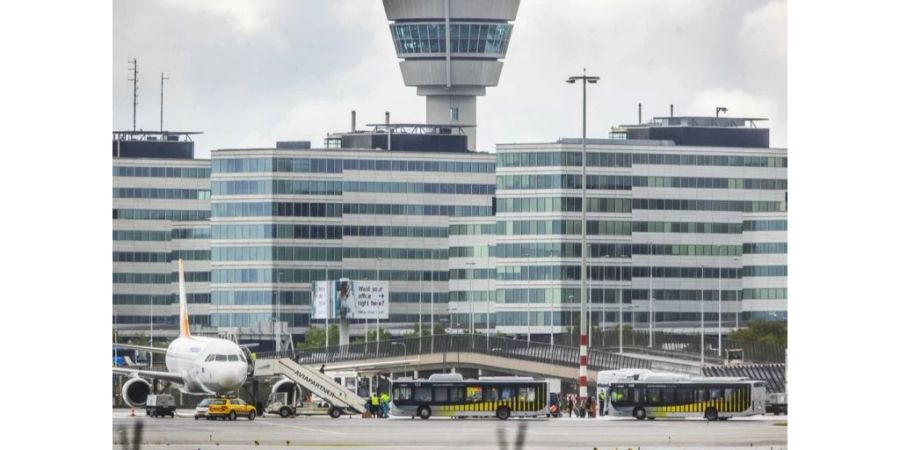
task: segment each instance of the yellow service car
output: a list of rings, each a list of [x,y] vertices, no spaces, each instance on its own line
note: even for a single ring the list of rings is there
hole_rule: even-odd
[[[208,410],[206,417],[208,420],[221,418],[231,420],[235,420],[239,416],[247,417],[250,421],[254,420],[257,414],[256,408],[240,399],[234,398],[218,398],[211,401],[208,406]]]

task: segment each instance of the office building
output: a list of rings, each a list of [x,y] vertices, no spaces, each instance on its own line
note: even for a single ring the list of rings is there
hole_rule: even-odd
[[[113,251],[113,324],[120,336],[149,336],[152,327],[154,337],[171,337],[177,334],[177,258],[185,260],[186,290],[191,309],[191,324],[199,329],[209,325],[209,269],[210,161],[193,159],[192,132],[145,132],[117,131],[113,138],[113,221],[112,225]]]
[[[723,327],[732,327],[752,319],[787,320],[787,150],[768,147],[768,129],[756,127],[762,119],[695,117],[665,117],[643,124],[615,128],[614,139],[588,139],[587,182],[588,301],[592,326],[616,326],[619,322],[639,328],[648,328],[652,294],[655,329],[698,328],[703,307],[706,328],[713,329],[718,321],[718,299],[721,291]],[[564,139],[551,143],[503,144],[497,145],[496,283],[495,304],[497,331],[510,334],[561,332],[579,324],[581,237],[581,139]]]
[[[417,133],[405,133],[409,125],[397,124],[384,133],[384,124],[370,132],[354,131],[328,136],[335,143],[379,145],[389,133],[394,145],[405,148],[389,151],[372,147],[317,149],[226,149],[212,151],[211,325],[225,331],[244,334],[255,327],[261,331],[274,316],[285,331],[299,336],[311,325],[325,325],[310,320],[312,283],[344,277],[357,280],[390,280],[390,319],[377,324],[395,332],[408,332],[421,320],[426,328],[431,321],[448,326],[448,262],[452,260],[449,230],[456,224],[493,221],[494,154],[465,152],[465,141],[459,142],[457,136],[422,131],[427,127],[417,127]],[[375,321],[355,321],[350,334],[357,336],[376,327]],[[404,142],[424,142],[423,151],[404,147]],[[447,147],[449,151],[426,151],[435,147]]]

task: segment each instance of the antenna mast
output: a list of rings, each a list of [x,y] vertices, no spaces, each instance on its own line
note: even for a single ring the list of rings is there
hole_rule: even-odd
[[[138,94],[138,89],[137,85],[138,81],[138,68],[137,59],[135,58],[128,62],[133,66],[129,70],[129,72],[133,72],[133,78],[128,78],[128,81],[133,81],[133,131],[136,131],[136,110]]]
[[[163,99],[164,85],[164,81],[170,79],[163,73],[161,73],[160,86],[160,129],[161,133],[164,130],[163,125]]]

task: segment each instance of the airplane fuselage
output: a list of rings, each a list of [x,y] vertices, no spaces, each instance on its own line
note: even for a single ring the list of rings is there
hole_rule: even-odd
[[[169,372],[180,374],[183,378],[184,384],[181,390],[185,393],[202,395],[213,394],[224,394],[238,390],[247,378],[248,364],[239,346],[232,342],[223,339],[189,336],[178,338],[171,343],[166,351],[165,358],[166,365]]]

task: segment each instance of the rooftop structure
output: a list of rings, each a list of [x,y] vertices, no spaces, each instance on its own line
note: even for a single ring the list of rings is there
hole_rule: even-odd
[[[468,136],[467,149],[476,149],[476,96],[485,95],[487,86],[497,86],[503,65],[499,60],[505,57],[512,31],[512,23],[518,11],[519,0],[383,0],[397,54],[402,60],[400,66],[406,86],[417,86],[417,94],[426,97],[426,122],[430,124],[451,124],[462,127],[458,130]]]
[[[141,131],[113,131],[112,151],[115,158],[158,158],[181,159],[194,159],[194,143],[192,139],[193,135],[202,134],[202,132],[184,131]]]
[[[758,128],[756,123],[769,120],[765,118],[731,117],[684,116],[665,116],[663,117],[654,117],[650,122],[633,125],[621,125],[612,129],[610,133],[610,138],[621,140],[668,140],[679,146],[739,147],[746,148],[769,148],[769,128]]]

